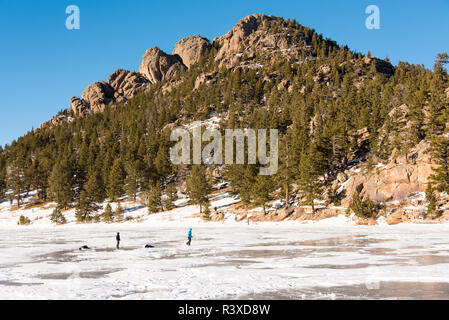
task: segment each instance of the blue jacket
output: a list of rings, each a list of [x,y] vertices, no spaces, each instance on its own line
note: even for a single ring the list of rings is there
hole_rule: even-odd
[[[192,238],[192,229],[189,229],[188,234],[188,238]]]

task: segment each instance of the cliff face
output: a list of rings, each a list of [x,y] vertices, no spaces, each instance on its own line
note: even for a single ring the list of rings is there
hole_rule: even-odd
[[[427,141],[422,141],[406,155],[397,156],[397,150],[393,152],[392,156],[387,164],[377,163],[369,170],[365,164],[354,167],[345,171],[345,179],[341,179],[341,184],[335,183],[333,187],[343,193],[344,197],[342,203],[346,208],[355,192],[360,192],[362,196],[367,196],[372,200],[378,202],[388,202],[401,201],[411,197],[420,192],[425,192],[430,174],[431,174],[433,165],[427,151],[429,144]]]

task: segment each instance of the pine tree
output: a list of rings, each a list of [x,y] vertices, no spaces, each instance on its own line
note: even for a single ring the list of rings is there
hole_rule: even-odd
[[[94,201],[98,203],[100,203],[104,201],[106,197],[102,178],[101,174],[98,170],[91,169],[91,171],[88,175],[88,179],[86,184],[85,186],[85,190],[88,196]]]
[[[441,192],[445,191],[449,193],[449,136],[441,135],[439,136],[435,136],[431,138],[431,144],[429,150],[433,161],[437,166],[432,169],[434,173],[430,176],[430,180],[435,186],[436,190]]]
[[[165,211],[166,210],[172,210],[175,206],[174,201],[176,201],[178,197],[177,196],[177,192],[173,182],[171,182],[166,184],[165,189],[166,198],[164,199],[162,204]]]
[[[325,160],[324,156],[317,147],[313,144],[309,148],[308,152],[303,152],[301,156],[299,167],[299,177],[297,182],[299,190],[302,191],[306,198],[306,202],[312,206],[313,214],[315,211],[314,200],[320,197],[323,191],[324,186],[324,182],[320,178],[323,174],[323,169]]]
[[[124,174],[121,162],[119,158],[116,158],[114,162],[110,172],[108,181],[107,194],[111,202],[112,201],[117,201],[117,199],[123,195],[124,175]]]
[[[427,186],[426,193],[426,199],[428,203],[427,210],[427,217],[434,218],[436,218],[438,215],[437,205],[437,201],[434,193],[435,191],[431,183],[429,182]]]
[[[117,205],[115,212],[115,221],[118,222],[123,222],[124,218],[123,213],[120,202],[118,202]]]
[[[136,201],[136,198],[139,187],[139,183],[138,164],[136,161],[128,161],[125,165],[126,176],[125,181],[125,187],[128,197],[134,201]]]
[[[103,215],[103,219],[105,223],[109,223],[113,221],[112,210],[111,206],[108,202],[107,205],[105,207]]]
[[[203,204],[205,208],[202,214],[202,219],[205,221],[210,221],[211,219],[211,214],[209,206],[209,202]]]
[[[206,175],[205,169],[203,165],[193,165],[190,171],[190,175],[187,180],[187,191],[190,198],[191,203],[195,205],[200,205],[200,214],[202,213],[202,209],[204,205],[208,203],[208,195],[210,191],[210,186],[208,181]]]
[[[355,192],[351,199],[351,200],[350,204],[348,208],[348,212],[353,212],[357,217],[364,218],[368,218],[373,216],[375,208],[375,204],[368,198],[365,200],[362,199],[359,192]]]
[[[6,162],[2,155],[2,151],[0,146],[0,200],[2,200],[5,195],[6,190],[7,186]]]
[[[57,206],[53,211],[50,217],[50,220],[54,223],[58,225],[65,224],[67,223],[65,216],[62,213],[60,207]]]
[[[66,156],[59,159],[54,166],[50,175],[49,180],[49,190],[52,201],[53,200],[62,208],[66,208],[70,206],[75,196],[75,193],[73,189],[74,180],[73,177],[73,164],[69,157]]]
[[[161,195],[161,190],[160,183],[158,182],[152,187],[151,191],[148,204],[148,209],[149,213],[155,213],[160,212],[162,206]]]
[[[49,176],[52,170],[54,164],[51,158],[48,154],[44,153],[38,153],[35,157],[33,161],[31,169],[32,171],[31,178],[32,176],[32,186],[37,192],[38,197],[44,201],[46,201],[48,196],[49,182]]]
[[[7,179],[7,183],[8,187],[12,189],[12,195],[16,198],[17,202],[17,207],[20,208],[21,198],[22,200],[22,195],[26,190],[26,161],[27,163],[26,157],[27,157],[24,150],[19,150],[19,152],[14,159],[11,164]]]
[[[284,136],[281,141],[281,147],[279,160],[280,160],[279,168],[277,176],[279,185],[284,188],[286,206],[289,206],[291,184],[294,182],[296,172],[294,163],[293,158],[290,151],[291,149],[291,138],[288,134]]]
[[[257,167],[254,165],[241,165],[233,164],[225,167],[225,171],[224,173],[226,178],[230,183],[232,189],[231,193],[234,195],[238,195],[244,204],[247,205],[251,203],[252,199],[252,188],[257,175]]]
[[[271,197],[270,198],[271,193],[275,190],[276,186],[271,176],[262,175],[258,175],[253,185],[252,196],[254,204],[258,205],[262,205],[264,213],[266,213],[265,204],[269,201]]]
[[[82,189],[76,208],[76,217],[78,222],[90,222],[92,219],[92,213],[96,212],[100,207],[96,204],[93,198],[87,191],[83,190]]]

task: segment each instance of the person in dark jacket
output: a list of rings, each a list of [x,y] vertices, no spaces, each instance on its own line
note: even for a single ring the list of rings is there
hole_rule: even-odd
[[[193,229],[189,228],[188,235],[188,240],[186,244],[189,246],[190,246],[192,237],[192,230]]]
[[[117,232],[116,239],[117,243],[116,248],[119,249],[120,241],[120,234],[121,233]]]

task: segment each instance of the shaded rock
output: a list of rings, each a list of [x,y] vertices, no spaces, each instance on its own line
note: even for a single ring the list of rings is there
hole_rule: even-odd
[[[405,208],[399,208],[385,219],[386,223],[390,225],[393,225],[406,222],[415,222],[422,221],[425,219],[426,213],[425,211],[420,211],[412,210]]]
[[[399,106],[392,109],[389,114],[389,117],[396,120],[398,122],[402,123],[407,122],[407,116],[409,112],[410,111],[408,106],[405,104],[403,104]]]
[[[171,55],[167,54],[157,47],[152,47],[145,52],[142,58],[141,64],[139,68],[139,72],[143,75],[153,84],[165,79],[170,79],[174,77],[181,69],[185,67],[182,62],[180,57],[176,55]]]
[[[315,82],[322,81],[326,82],[329,80],[331,72],[331,67],[328,65],[324,65],[320,66],[316,74],[313,78],[313,79]]]
[[[347,181],[348,178],[346,174],[342,172],[341,172],[337,174],[337,178],[338,182],[342,183],[346,181]]]
[[[397,211],[386,218],[386,220],[385,220],[387,224],[392,225],[398,224],[402,222],[402,218],[403,212],[401,211]]]
[[[377,225],[377,223],[375,219],[371,217],[369,218],[364,218],[354,217],[353,220],[357,225],[361,225],[372,226]]]
[[[114,90],[107,82],[102,81],[100,82],[96,82],[90,85],[86,88],[82,94],[82,100],[89,105],[91,112],[95,113],[103,111],[107,105],[111,103],[114,99]]]
[[[199,61],[200,57],[212,47],[208,39],[202,37],[198,35],[194,35],[183,39],[176,43],[172,55],[178,55],[181,59],[184,65],[188,68],[195,63]]]
[[[289,88],[291,84],[292,83],[288,80],[285,79],[283,80],[278,84],[277,88],[279,91],[289,89]]]
[[[149,81],[145,77],[138,73],[132,72],[122,69],[119,69],[109,76],[108,83],[114,90],[114,95],[115,99],[119,101],[123,98],[126,100],[131,98],[135,96],[138,92],[143,91],[148,87]]]
[[[211,82],[212,81],[216,82],[215,76],[217,75],[215,74],[203,74],[205,73],[201,74],[196,78],[194,88],[195,90],[199,88],[202,84]]]
[[[395,70],[393,65],[389,62],[384,60],[369,56],[365,56],[364,61],[367,65],[368,64],[374,63],[375,65],[376,71],[380,72],[388,76],[390,76],[394,74]]]
[[[77,97],[72,97],[70,101],[70,109],[74,114],[76,116],[81,116],[87,112],[88,112],[89,106],[81,99]]]

